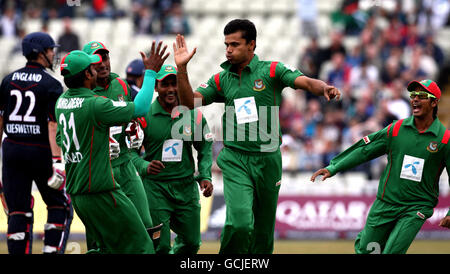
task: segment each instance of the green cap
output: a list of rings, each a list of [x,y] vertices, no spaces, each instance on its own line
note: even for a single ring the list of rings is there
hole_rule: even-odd
[[[169,65],[163,65],[160,70],[157,74],[156,79],[158,80],[162,80],[169,75],[176,75],[177,73],[177,69],[175,66]]]
[[[84,45],[83,50],[83,51],[89,55],[96,54],[98,50],[104,50],[108,52],[109,54],[109,51],[105,46],[103,43],[96,41],[92,41]]]
[[[89,65],[99,63],[102,61],[101,56],[97,54],[89,55],[83,51],[75,50],[70,52],[63,57],[61,61],[60,70],[61,68],[61,73],[65,78],[73,76],[87,68]]]

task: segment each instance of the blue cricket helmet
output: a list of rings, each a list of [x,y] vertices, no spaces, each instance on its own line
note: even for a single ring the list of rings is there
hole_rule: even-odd
[[[24,56],[28,56],[32,53],[37,53],[44,52],[46,48],[50,48],[59,47],[59,45],[55,43],[55,42],[52,37],[48,34],[43,32],[34,32],[27,35],[23,38],[22,45],[22,52]]]
[[[126,73],[129,74],[139,76],[143,75],[145,70],[145,67],[143,62],[142,59],[136,59],[129,63],[129,64],[126,69]]]

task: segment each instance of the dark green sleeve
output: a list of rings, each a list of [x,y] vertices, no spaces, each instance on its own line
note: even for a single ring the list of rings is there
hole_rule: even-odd
[[[388,142],[388,138],[387,134],[388,126],[382,130],[376,132],[366,136],[339,154],[331,160],[330,165],[325,168],[330,172],[332,176],[339,172],[347,170],[357,166],[365,162],[369,161],[378,157],[386,153],[387,149]]]
[[[201,141],[194,141],[193,144],[194,148],[196,149],[198,153],[197,157],[198,163],[198,169],[199,173],[195,179],[199,182],[202,180],[207,180],[212,181],[211,177],[212,157],[212,149],[213,139],[208,126],[206,120],[203,116],[201,125],[203,130],[202,133],[203,135]]]
[[[149,164],[150,163],[141,157],[140,156],[138,150],[134,149],[130,149],[130,154],[131,160],[135,167],[141,177],[143,177],[147,175],[147,168]]]

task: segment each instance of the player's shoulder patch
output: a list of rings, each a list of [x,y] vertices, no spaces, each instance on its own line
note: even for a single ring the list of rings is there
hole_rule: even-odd
[[[363,139],[363,140],[365,144],[369,144],[371,141],[369,137],[368,136],[364,136]]]

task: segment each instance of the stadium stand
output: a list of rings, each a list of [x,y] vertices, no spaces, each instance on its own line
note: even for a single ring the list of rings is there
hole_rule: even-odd
[[[251,1],[231,0],[183,0],[182,5],[192,31],[186,38],[189,48],[197,47],[197,53],[189,66],[191,84],[196,87],[220,70],[219,64],[224,61],[223,28],[228,21],[237,17],[249,18],[255,23],[258,33],[256,53],[263,59],[279,61],[303,69],[299,64],[310,42],[310,38],[302,34],[303,25],[298,13],[302,0],[255,0]],[[145,1],[130,0],[122,1],[109,1],[117,16],[103,16],[91,20],[86,15],[90,7],[82,2],[81,7],[75,7],[75,15],[72,19],[72,29],[79,37],[81,45],[94,39],[104,42],[111,52],[112,70],[124,76],[125,68],[130,61],[139,57],[139,51],[147,50],[152,39],[163,40],[171,48],[175,36],[156,33],[140,34],[135,33],[136,20],[140,18],[135,9],[152,8],[144,6]],[[317,14],[315,22],[318,29],[318,40],[320,49],[325,49],[330,46],[332,32],[338,30],[344,34],[342,43],[346,50],[346,63],[355,47],[361,47],[363,41],[362,34],[365,29],[368,16],[375,16],[378,32],[373,34],[373,44],[378,46],[375,59],[384,64],[387,58],[381,47],[382,34],[389,26],[391,18],[397,16],[403,19],[402,39],[407,39],[408,18],[417,18],[419,7],[412,13],[392,4],[392,1],[382,1],[387,7],[373,6],[381,1],[358,1],[337,1],[316,0]],[[309,181],[310,170],[302,170],[296,167],[293,174],[286,175],[286,186],[281,190],[297,193],[338,193],[356,195],[363,193],[374,193],[377,174],[354,172],[339,177],[339,183],[329,184],[325,187],[307,184],[295,183],[294,181]],[[46,29],[56,39],[63,33],[63,19],[56,16],[50,17],[47,21],[38,16],[31,16],[27,8],[17,11],[21,18],[21,26],[26,33]],[[6,37],[0,36],[0,73],[2,77],[23,65],[24,60],[20,52],[10,54],[11,50],[21,42],[19,37]],[[341,87],[346,98],[341,106],[334,106],[342,119],[334,122],[340,133],[337,141],[342,140],[343,134],[351,129],[353,124],[350,110],[356,106],[356,99],[352,97],[351,91],[345,84]],[[450,126],[450,78],[444,75],[442,85],[443,94],[438,116],[445,124]],[[450,45],[450,27],[448,23],[435,31],[435,43],[444,51],[445,66],[449,67]],[[371,104],[376,110],[382,100],[389,100],[389,83],[383,83],[379,78],[370,94]],[[212,128],[220,128],[220,122],[223,106],[219,104],[214,104],[202,108]],[[301,103],[294,107],[299,116],[289,115],[287,119],[298,119],[306,128],[305,113],[306,105],[309,99],[301,92]],[[339,12],[343,16],[356,22],[357,30],[348,31],[336,17]],[[294,136],[302,150],[304,139],[309,137],[316,144],[321,141],[314,131],[316,125],[312,125],[312,136]],[[320,154],[326,164],[325,153],[316,146],[316,153]],[[323,68],[331,67],[330,59],[325,59],[322,64]],[[350,13],[347,2],[357,4]],[[284,96],[289,99],[292,90],[285,89]],[[62,80],[57,68],[53,74],[57,79]],[[293,134],[289,128],[282,128],[284,134]],[[406,58],[408,51],[407,46],[401,54]],[[382,118],[378,123],[380,127],[385,126]],[[324,81],[328,81],[326,73],[322,73]],[[399,1],[406,10],[406,1]],[[402,77],[403,84],[408,81],[408,77]],[[443,184],[443,191],[448,191],[448,187]],[[168,63],[173,63],[173,57],[169,57]],[[377,66],[380,76],[383,68]],[[322,111],[327,112],[321,100]],[[373,111],[369,114],[375,116],[377,112]],[[363,58],[368,60],[368,56],[363,54]],[[438,71],[444,71],[442,66]]]

